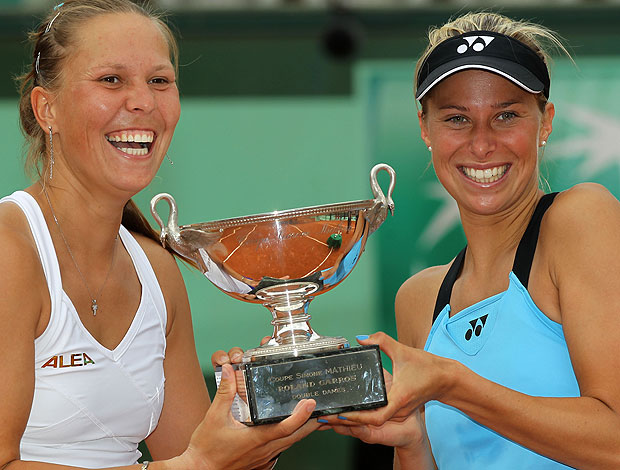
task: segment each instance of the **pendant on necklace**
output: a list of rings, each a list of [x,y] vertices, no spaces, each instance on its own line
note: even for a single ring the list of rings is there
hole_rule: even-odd
[[[96,316],[98,307],[96,299],[92,299],[92,304],[91,308],[93,312],[93,316]]]

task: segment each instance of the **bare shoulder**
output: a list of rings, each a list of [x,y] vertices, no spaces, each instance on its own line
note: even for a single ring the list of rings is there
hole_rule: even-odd
[[[20,311],[21,320],[27,319],[29,325],[35,327],[40,318],[42,308],[45,302],[49,303],[49,297],[46,279],[41,264],[36,244],[32,236],[27,220],[19,207],[11,203],[2,203],[0,207],[0,237],[2,241],[2,256],[0,256],[0,297],[2,297],[0,313],[3,323],[9,319],[15,311]]]
[[[543,221],[543,228],[541,232],[541,240],[559,246],[563,243],[573,243],[585,241],[584,236],[590,239],[616,234],[620,228],[620,203],[604,186],[594,183],[582,183],[560,193],[549,210]]]
[[[174,256],[159,243],[156,241],[142,234],[133,231],[132,234],[147,256],[159,278],[159,271],[165,273],[171,270],[177,272],[178,270]]]
[[[549,273],[556,288],[569,285],[565,280],[576,278],[576,273],[589,273],[591,279],[606,269],[614,267],[620,268],[620,260],[613,256],[620,244],[620,202],[603,186],[592,183],[583,183],[575,186],[559,194],[542,222],[539,247],[549,269]]]
[[[449,265],[434,266],[424,269],[411,277],[401,285],[396,296],[395,307],[399,341],[411,346],[423,347],[431,327],[434,307],[439,288],[449,268]]]

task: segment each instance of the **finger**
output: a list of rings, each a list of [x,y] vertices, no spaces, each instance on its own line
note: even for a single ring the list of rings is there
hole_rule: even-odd
[[[272,434],[270,439],[280,439],[291,435],[308,421],[316,406],[315,400],[309,399],[305,399],[298,402],[292,414],[284,420],[279,423],[272,425],[269,430]],[[321,425],[314,420],[317,428]]]
[[[333,429],[336,433],[353,437],[361,440],[368,443],[374,443],[373,435],[371,429],[365,425],[358,425],[356,426],[334,426]]]
[[[345,413],[339,416],[339,419],[342,419],[346,421],[351,421],[358,424],[368,424],[376,426],[381,426],[395,414],[399,409],[396,404],[390,404],[388,399],[388,405],[384,407],[372,410]]]
[[[316,420],[320,423],[331,426],[356,426],[360,424],[353,421],[346,420],[348,419],[341,415],[324,415],[326,416],[321,416]]]
[[[261,339],[260,344],[261,346],[270,341],[272,337],[268,336],[266,336]]]
[[[237,392],[237,387],[235,373],[232,366],[229,364],[223,364],[221,372],[221,380],[213,401],[210,407],[210,411],[213,410],[218,415],[225,413],[230,414],[230,409]]]
[[[218,366],[225,364],[229,364],[231,363],[230,359],[228,355],[225,351],[221,350],[217,350],[219,351],[214,352],[211,357],[211,362],[214,369]]]
[[[243,350],[238,347],[234,347],[228,351],[228,356],[230,359],[231,363],[240,363],[243,357]]]
[[[351,430],[351,426],[332,426],[331,429],[335,432],[341,435],[352,436]]]
[[[363,345],[379,345],[380,349],[385,353],[392,359],[393,359],[398,349],[402,345],[388,335],[382,332],[378,332],[371,335],[358,335],[356,338],[359,343]]]
[[[300,427],[292,433],[285,437],[284,437],[271,442],[275,443],[278,447],[278,451],[282,452],[288,448],[295,443],[304,438],[310,434],[318,429],[321,425],[315,420],[308,420]]]

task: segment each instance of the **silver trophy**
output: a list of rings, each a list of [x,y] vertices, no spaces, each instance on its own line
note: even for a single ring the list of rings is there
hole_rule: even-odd
[[[394,204],[391,197],[395,183],[395,171],[387,164],[378,164],[370,171],[370,181],[374,199],[300,208],[196,224],[179,226],[177,204],[171,195],[163,193],[151,199],[151,212],[161,228],[161,241],[201,270],[208,279],[223,292],[237,299],[266,306],[272,314],[273,335],[269,341],[244,353],[242,364],[238,371],[241,393],[234,411],[238,419],[251,425],[278,421],[289,415],[300,398],[313,398],[318,401],[314,416],[383,406],[386,402],[380,355],[377,347],[351,347],[346,338],[318,335],[310,325],[309,303],[313,298],[334,288],[352,271],[365,247],[368,237],[385,221],[388,211],[393,212]],[[377,181],[377,172],[386,170],[391,177],[386,197]],[[165,225],[156,210],[156,204],[163,199],[169,204],[168,221]]]

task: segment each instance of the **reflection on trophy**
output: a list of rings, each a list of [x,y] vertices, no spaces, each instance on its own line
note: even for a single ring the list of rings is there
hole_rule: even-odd
[[[161,241],[201,270],[210,281],[222,291],[237,299],[266,306],[272,313],[273,335],[268,342],[244,353],[243,361],[237,370],[239,396],[232,410],[237,419],[248,424],[260,424],[278,421],[290,415],[299,399],[312,398],[318,401],[314,416],[383,406],[387,403],[380,354],[377,346],[351,347],[347,339],[320,335],[311,328],[308,307],[313,298],[334,288],[352,271],[364,249],[368,236],[380,226],[394,207],[391,197],[395,182],[395,171],[385,163],[372,168],[370,178],[374,199],[309,207],[189,225],[178,226],[176,201],[168,194],[159,194],[151,200],[151,212],[161,228]],[[386,170],[391,177],[386,198],[377,181],[377,173]],[[167,225],[163,222],[156,210],[157,203],[163,199],[170,205]]]

